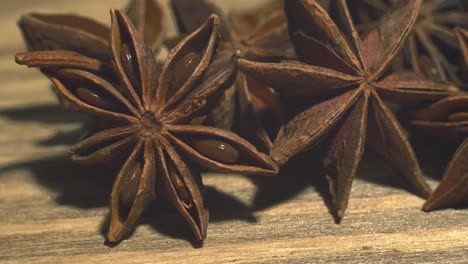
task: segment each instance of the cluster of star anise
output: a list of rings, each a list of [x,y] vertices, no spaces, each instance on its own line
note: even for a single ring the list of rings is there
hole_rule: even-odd
[[[85,112],[97,118],[95,127],[81,142],[71,147],[72,159],[85,164],[94,163],[109,164],[120,168],[111,195],[111,217],[108,240],[117,243],[131,233],[144,209],[160,195],[166,195],[190,226],[197,240],[206,238],[208,212],[204,202],[201,169],[242,174],[274,175],[291,158],[320,144],[324,146],[323,163],[337,217],[343,217],[349,199],[351,187],[366,146],[396,170],[413,192],[428,199],[423,208],[427,210],[449,206],[468,200],[468,95],[456,86],[464,87],[468,60],[467,35],[468,16],[461,1],[418,0],[410,1],[367,0],[363,1],[271,0],[251,11],[224,14],[213,0],[170,0],[180,33],[178,37],[166,38],[166,15],[156,0],[132,0],[125,12],[111,9],[111,28],[90,19],[73,15],[27,14],[18,22],[30,51],[17,54],[16,62],[32,67],[38,67],[53,83],[61,102],[68,108]],[[434,138],[460,145],[447,168],[443,180],[432,193],[402,123],[412,136]],[[170,50],[163,64],[155,54],[164,46]]]

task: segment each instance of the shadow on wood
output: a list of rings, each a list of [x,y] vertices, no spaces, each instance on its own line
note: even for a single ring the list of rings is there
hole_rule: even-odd
[[[43,105],[30,106],[23,108],[16,108],[0,110],[0,115],[10,120],[18,122],[35,122],[48,125],[73,124],[85,124],[84,126],[70,131],[64,132],[60,131],[56,133],[50,138],[37,142],[37,145],[44,146],[68,145],[76,143],[90,125],[89,120],[84,114],[75,112],[67,111],[63,106],[52,104],[47,104]]]
[[[257,185],[258,189],[253,202],[252,209],[256,211],[263,210],[267,208],[293,199],[307,188],[313,187],[322,199],[329,212],[338,224],[338,218],[335,211],[324,173],[320,154],[322,150],[319,149],[298,155],[292,159],[281,168],[280,172],[277,176],[270,178],[256,177],[252,177],[253,182]]]
[[[21,162],[5,166],[0,168],[0,176],[12,170],[25,169],[31,172],[39,184],[58,194],[55,200],[58,204],[86,209],[108,207],[110,195],[115,177],[119,170],[100,166],[81,166],[72,162],[64,154],[47,158]],[[192,243],[194,247],[200,247],[199,243],[193,242],[189,227],[178,213],[172,206],[165,196],[161,195],[147,209],[141,220],[141,224],[147,224],[160,233],[170,237],[187,240]],[[219,222],[237,220],[253,223],[257,221],[250,208],[235,198],[212,187],[205,187],[205,197],[210,213],[210,222]],[[100,231],[103,236],[106,234],[109,220],[107,215],[100,227]],[[115,246],[110,244],[106,245]]]
[[[9,171],[20,169],[26,169],[34,176],[38,183],[58,194],[56,202],[63,205],[67,205],[85,209],[107,206],[109,202],[109,197],[114,179],[115,170],[103,167],[83,167],[70,161],[66,155],[61,155],[41,159],[26,161],[8,165],[0,168],[0,176]]]

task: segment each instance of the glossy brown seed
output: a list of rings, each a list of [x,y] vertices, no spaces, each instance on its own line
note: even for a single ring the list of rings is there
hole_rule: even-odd
[[[122,184],[121,184],[119,197],[120,203],[124,208],[131,208],[134,200],[136,196],[138,189],[142,172],[142,166],[140,162],[137,162],[126,174],[123,178]]]
[[[97,107],[109,110],[114,109],[116,109],[120,106],[108,96],[103,93],[98,92],[96,89],[92,89],[83,87],[80,87],[76,89],[76,93],[78,96],[80,98],[91,105]]]
[[[137,80],[139,79],[137,63],[134,56],[131,51],[127,43],[124,43],[122,46],[120,56],[121,61],[128,78],[133,86],[137,91],[140,87],[140,82]]]
[[[235,149],[232,145],[228,144],[228,143],[217,140],[209,139],[196,139],[191,141],[194,148],[204,155],[216,161],[229,164],[233,164],[238,161],[240,155],[239,151]]]
[[[194,52],[189,52],[183,56],[183,58],[175,62],[173,70],[174,74],[172,77],[171,88],[172,88],[169,92],[169,96],[175,93],[185,82],[191,75],[200,62],[201,58],[200,55]]]
[[[192,203],[193,200],[180,176],[176,169],[175,170],[172,166],[170,169],[170,175],[172,183],[173,184],[179,198],[182,202],[185,208],[188,209],[192,208],[193,204]]]

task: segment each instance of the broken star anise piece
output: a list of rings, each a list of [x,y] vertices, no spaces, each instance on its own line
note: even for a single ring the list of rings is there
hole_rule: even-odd
[[[295,57],[294,50],[287,34],[286,18],[283,9],[283,0],[270,1],[265,5],[260,6],[250,13],[240,12],[233,12],[226,15],[221,10],[213,1],[205,0],[195,0],[191,1],[179,0],[172,0],[171,4],[177,19],[179,30],[183,34],[201,23],[207,15],[213,13],[219,15],[221,22],[221,29],[220,52],[229,54],[236,50],[240,50],[240,57],[263,61],[276,60]],[[222,127],[231,129],[254,144],[263,151],[269,151],[272,144],[271,139],[277,132],[282,120],[281,107],[277,94],[269,88],[250,80],[241,74],[239,74],[234,86],[226,92],[225,97],[214,110],[206,121],[218,127]],[[261,118],[265,112],[269,119]],[[256,110],[263,109],[263,113]]]
[[[189,224],[197,241],[206,238],[208,214],[203,197],[203,186],[198,170],[189,164],[194,163],[213,171],[248,174],[271,175],[277,173],[277,167],[269,157],[259,152],[249,143],[232,132],[211,127],[191,125],[192,119],[207,112],[226,88],[232,85],[237,71],[237,54],[233,54],[230,61],[220,67],[212,67],[211,61],[216,60],[216,49],[219,38],[219,19],[214,14],[199,28],[185,38],[170,52],[161,70],[151,50],[142,40],[137,30],[122,11],[111,10],[112,22],[110,44],[115,73],[121,81],[115,83],[87,70],[67,68],[67,58],[63,61],[64,67],[58,66],[58,61],[52,68],[46,56],[42,64],[37,60],[30,64],[29,54],[36,58],[39,51],[17,55],[17,63],[38,67],[51,79],[62,99],[78,109],[96,117],[99,122],[111,121],[113,125],[92,134],[72,147],[72,159],[85,164],[90,163],[110,162],[117,166],[123,164],[116,178],[111,196],[110,225],[107,237],[110,242],[119,242],[131,233],[144,209],[156,196],[156,190],[163,189],[175,207]],[[82,55],[76,55],[85,66],[90,59]],[[55,51],[43,51],[47,54]]]
[[[280,63],[263,63],[244,60],[239,61],[241,71],[273,88],[281,95],[290,96],[310,97],[312,106],[289,120],[281,129],[272,147],[271,155],[280,166],[297,154],[308,150],[327,135],[327,149],[324,163],[331,192],[338,217],[342,217],[347,206],[352,183],[363,154],[366,144],[379,154],[403,176],[411,189],[420,196],[428,197],[431,191],[425,180],[413,150],[400,124],[384,100],[388,100],[396,103],[415,105],[424,102],[430,102],[446,97],[452,90],[457,91],[456,87],[443,84],[438,84],[423,80],[410,73],[395,73],[385,76],[386,69],[402,47],[415,22],[422,1],[402,1],[399,6],[361,39],[357,33],[351,18],[346,1],[338,1],[330,13],[338,16],[333,18],[314,0],[292,0],[284,2],[288,20],[290,36],[300,61],[284,61]]]
[[[466,3],[462,0],[425,0],[422,4],[419,15],[403,52],[398,60],[397,68],[410,68],[417,73],[429,78],[437,81],[452,82],[462,86],[463,73],[460,69],[460,51],[457,44],[457,38],[453,30],[456,26],[468,28],[468,13],[466,9]],[[355,0],[353,10],[359,22],[372,24],[379,19],[381,15],[390,12],[395,5],[406,0]]]

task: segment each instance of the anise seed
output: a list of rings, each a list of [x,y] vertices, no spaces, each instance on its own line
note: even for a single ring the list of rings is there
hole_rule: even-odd
[[[178,60],[174,65],[174,75],[172,79],[171,88],[170,94],[173,94],[176,90],[180,88],[190,76],[198,65],[201,59],[200,55],[194,52],[189,52],[184,55],[182,59]]]
[[[217,161],[229,164],[233,164],[238,161],[240,155],[239,151],[235,149],[232,145],[228,144],[228,143],[217,140],[207,139],[197,139],[192,141],[194,148],[204,155],[208,157]]]
[[[121,49],[120,58],[122,62],[123,67],[126,73],[128,78],[133,86],[134,89],[138,91],[140,88],[140,83],[138,80],[139,77],[137,63],[134,56],[131,51],[127,43],[124,43]]]
[[[116,109],[119,107],[116,102],[104,94],[100,93],[93,89],[82,87],[76,88],[76,92],[77,96],[86,102],[93,106],[110,110],[111,109]]]
[[[124,208],[131,208],[137,193],[140,181],[142,171],[142,167],[140,162],[135,163],[131,169],[124,175],[122,181],[119,195],[119,199],[121,204]]]

